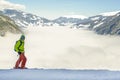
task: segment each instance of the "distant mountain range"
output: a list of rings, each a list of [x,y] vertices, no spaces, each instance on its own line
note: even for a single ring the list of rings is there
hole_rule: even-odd
[[[21,11],[8,9],[4,9],[6,10],[1,11],[4,15],[8,16],[15,21],[15,23],[21,27],[36,26],[52,26],[56,25],[63,26],[69,26],[73,28],[82,28],[95,31],[97,34],[108,35],[106,34],[115,35],[120,35],[120,11],[114,12],[105,13],[90,17],[87,18],[82,16],[80,17],[66,16],[62,16],[56,19],[52,20],[47,19],[42,17],[37,16],[33,14],[28,13]]]
[[[22,12],[24,11],[13,10],[9,9],[5,9],[3,12],[3,14],[7,15],[8,16],[15,21],[18,25],[22,27],[26,27],[30,25],[33,26],[37,26],[41,25],[44,26],[44,24],[50,22],[49,20],[35,15],[28,13]]]

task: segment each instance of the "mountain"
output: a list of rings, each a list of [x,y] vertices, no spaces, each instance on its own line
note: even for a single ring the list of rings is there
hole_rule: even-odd
[[[6,32],[17,33],[21,33],[22,32],[20,28],[20,27],[17,26],[13,20],[6,16],[1,13],[0,14],[0,36],[5,36]]]
[[[4,14],[8,16],[16,22],[19,26],[23,27],[30,26],[30,25],[33,26],[37,26],[42,25],[43,26],[47,24],[45,23],[51,22],[49,20],[35,15],[28,13],[18,10],[6,9],[3,11],[3,15]]]
[[[82,19],[86,19],[88,17],[81,15],[66,15],[62,17],[71,18]]]
[[[73,15],[66,16],[62,16],[58,18],[53,20],[49,20],[45,18],[40,17],[33,14],[27,13],[22,11],[9,9],[5,9],[2,13],[8,16],[15,21],[16,24],[22,27],[35,26],[51,26],[55,25],[64,26],[68,26],[74,28],[82,28],[94,31],[98,34],[105,35],[109,34],[112,35],[120,35],[120,11],[111,12],[99,14],[99,15],[88,17],[88,18],[83,16]]]
[[[108,16],[113,16],[120,12],[120,11],[113,11],[115,12],[110,12],[102,13],[99,15]]]
[[[65,15],[67,16],[62,16],[52,21],[55,23],[57,23],[64,26],[66,25],[78,23],[78,22],[82,21],[87,18],[87,17],[80,15]]]
[[[79,22],[84,20],[86,17],[82,16],[73,15],[71,16],[63,16],[58,18],[52,21],[55,23],[59,24],[61,26],[66,26],[71,25],[71,26]]]
[[[97,34],[103,34],[101,35],[105,34],[104,35],[108,34],[113,35],[120,35],[120,11],[116,12],[105,13],[103,14],[90,17],[89,18],[84,20],[83,22],[78,22],[80,23],[75,24],[75,27],[80,28],[87,28],[87,29],[95,31]]]
[[[19,10],[7,9],[3,10],[2,13],[6,15],[7,16],[8,16],[15,21],[18,25],[22,27],[26,27],[31,25],[32,26],[51,26],[55,25],[66,26],[71,25],[71,26],[79,22],[80,21],[81,21],[86,18],[85,16],[81,16],[77,15],[66,16],[60,17],[54,20],[49,20],[45,18],[40,17],[33,14],[24,12]]]
[[[107,34],[116,35],[114,34],[119,35],[120,35],[120,13],[116,14],[117,15],[107,17],[105,20],[101,21],[102,22],[98,24],[99,26],[94,29],[96,33],[97,32],[99,34]],[[102,25],[99,25],[100,24]]]

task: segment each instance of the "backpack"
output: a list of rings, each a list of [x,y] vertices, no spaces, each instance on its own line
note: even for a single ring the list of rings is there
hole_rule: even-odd
[[[20,40],[17,41],[16,42],[14,46],[14,51],[17,52],[18,52],[17,49],[18,51],[21,45],[22,45],[22,41]],[[17,43],[20,41],[20,45],[18,47]]]

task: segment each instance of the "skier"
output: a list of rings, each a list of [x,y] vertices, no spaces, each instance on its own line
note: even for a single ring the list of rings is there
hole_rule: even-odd
[[[24,53],[25,53],[24,49],[24,45],[25,35],[21,35],[20,39],[17,41],[16,42],[15,47],[14,45],[14,49],[19,55],[19,57],[16,63],[14,68],[17,69],[25,69],[26,67],[25,68],[26,60],[27,60]],[[20,66],[20,64],[21,64],[21,65]]]

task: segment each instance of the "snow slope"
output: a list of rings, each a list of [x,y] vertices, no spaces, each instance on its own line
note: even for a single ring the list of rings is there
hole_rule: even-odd
[[[12,80],[119,80],[120,78],[120,73],[119,71],[115,71],[99,70],[68,70],[62,69],[56,70],[58,69],[54,70],[56,69],[35,69],[19,70],[9,70],[5,69],[7,70],[0,70],[0,80],[9,80],[7,79]]]
[[[119,13],[120,13],[120,11],[113,11],[115,12],[111,12],[101,13],[101,15],[106,16],[113,16]]]

